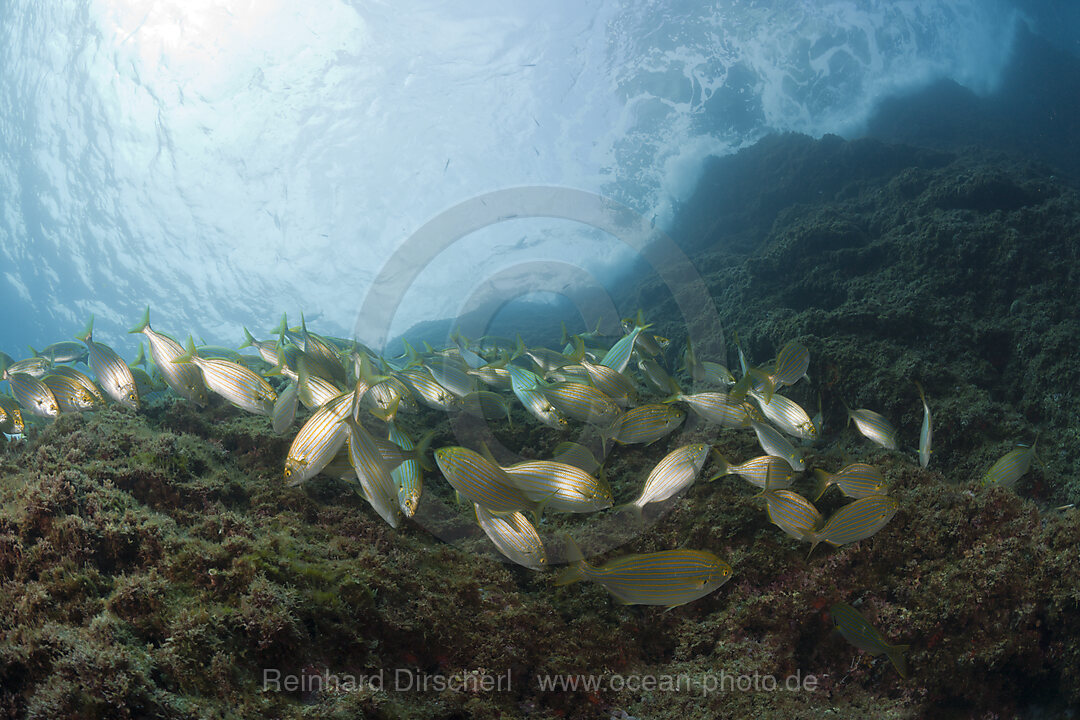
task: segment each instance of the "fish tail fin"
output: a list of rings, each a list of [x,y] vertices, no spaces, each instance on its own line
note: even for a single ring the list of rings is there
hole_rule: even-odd
[[[510,359],[513,360],[522,355],[527,351],[520,333],[517,336],[515,350]]]
[[[597,428],[601,443],[601,456],[607,456],[611,444],[614,440],[614,436],[618,433],[610,426],[606,428]]]
[[[138,352],[135,359],[131,364],[131,366],[141,366],[145,367],[147,363],[145,352],[145,348],[144,343],[140,342]]]
[[[847,420],[845,424],[845,428],[849,427],[851,423],[852,417],[850,408],[841,396],[839,400],[841,404],[844,408],[847,415]]]
[[[813,472],[817,482],[815,489],[814,503],[815,501],[816,503],[829,487],[832,474],[820,468],[815,468]]]
[[[744,373],[737,382],[732,385],[728,390],[729,398],[740,401],[744,399],[752,387],[752,376],[748,373]]]
[[[29,345],[27,346],[31,353],[31,356],[37,358],[35,357],[40,357],[40,354],[33,346]]]
[[[281,376],[285,367],[285,356],[279,355],[278,363],[261,374],[265,377]]]
[[[568,344],[570,336],[569,336],[565,321],[561,322],[561,334],[560,345],[564,346]]]
[[[172,360],[174,364],[186,363],[191,362],[196,355],[196,351],[192,335],[189,335],[187,341],[185,354],[182,355]]]
[[[554,582],[555,586],[561,586],[568,585],[583,580],[586,563],[584,556],[580,548],[577,544],[571,537],[567,536],[567,540],[566,559],[569,565],[559,573]]]
[[[765,404],[769,404],[776,390],[776,383],[772,376],[759,368],[755,367],[749,367],[744,376],[750,378],[750,385],[752,386],[755,380],[761,383],[764,389]]]
[[[885,652],[887,656],[901,676],[905,681],[908,677],[908,673],[906,659],[904,653],[909,649],[910,645],[894,645],[888,647]]]
[[[310,386],[310,374],[307,368],[306,359],[301,355],[297,360],[297,375],[298,397],[305,406],[311,407],[314,403],[314,399],[311,393]]]
[[[255,339],[245,326],[243,330],[245,336],[245,340],[243,344],[239,346],[239,350],[240,349],[253,346],[256,341]]]
[[[711,453],[718,464],[718,468],[716,472],[712,477],[708,478],[708,482],[712,482],[720,478],[730,474],[730,465],[715,446],[711,446]]]
[[[557,586],[563,586],[575,583],[584,579],[584,561],[582,560],[570,565],[561,571],[555,578],[554,583]]]
[[[92,335],[94,319],[93,313],[91,314],[88,321],[87,325],[81,333],[74,335],[75,339],[82,341],[88,344],[92,342]]]
[[[427,472],[433,472],[435,467],[430,458],[429,460],[431,442],[437,433],[437,429],[430,429],[415,444],[414,451],[416,454],[416,458],[423,470]]]
[[[613,508],[613,511],[619,513],[628,513],[633,515],[635,520],[639,523],[643,521],[643,511],[644,505],[640,505],[638,501],[632,501],[621,505],[619,505]]]
[[[370,410],[371,414],[378,419],[384,422],[392,422],[396,417],[396,415],[401,398],[399,397],[395,397],[388,407],[384,408],[375,407]]]
[[[554,500],[559,491],[555,490],[545,498],[537,502],[533,510],[533,519],[535,525],[540,525],[543,513],[549,504]]]
[[[572,363],[579,363],[585,358],[585,347],[583,339],[576,334],[573,338],[574,349],[572,353],[566,357]]]
[[[822,540],[819,533],[815,532],[806,535],[805,539],[811,542],[811,547],[807,554],[806,559],[808,560],[810,556]]]
[[[279,325],[272,329],[270,333],[274,335],[283,336],[288,329],[287,318],[287,313],[283,313]]]
[[[149,317],[150,309],[148,304],[140,321],[128,331],[130,334],[143,332],[150,324],[150,319]]]

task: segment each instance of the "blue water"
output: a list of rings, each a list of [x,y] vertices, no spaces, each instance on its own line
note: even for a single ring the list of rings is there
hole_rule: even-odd
[[[1071,5],[1000,0],[914,0],[630,3],[588,2],[373,3],[339,0],[297,3],[284,0],[68,1],[8,0],[0,6],[0,298],[4,313],[0,346],[11,354],[73,335],[94,312],[97,337],[132,355],[135,345],[124,333],[149,302],[156,329],[235,346],[244,323],[262,338],[284,310],[316,319],[320,333],[373,339],[363,312],[370,287],[396,249],[443,212],[500,189],[524,186],[566,187],[600,194],[625,204],[651,225],[663,228],[692,191],[705,155],[731,153],[773,130],[856,137],[881,101],[948,78],[981,95],[994,93],[1020,21],[1074,54],[1080,18]],[[635,253],[626,243],[553,207],[553,219],[480,220],[481,228],[445,245],[393,299],[392,326],[398,333],[419,320],[454,315],[497,280],[524,293],[560,292],[566,282],[606,283]],[[524,280],[555,261],[580,271]]]

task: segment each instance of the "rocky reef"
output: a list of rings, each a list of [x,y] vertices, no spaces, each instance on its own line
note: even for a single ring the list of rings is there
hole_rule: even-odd
[[[680,498],[647,510],[647,521],[617,553],[689,547],[711,550],[734,566],[733,579],[711,595],[675,609],[618,605],[596,584],[553,587],[552,576],[504,563],[436,472],[426,477],[427,515],[394,531],[343,481],[324,478],[287,488],[281,470],[290,436],[273,434],[269,421],[220,404],[203,411],[166,395],[138,414],[115,410],[68,415],[0,445],[0,717],[24,718],[503,718],[926,717],[1051,717],[1080,706],[1080,511],[1066,506],[1078,499],[1077,307],[1080,197],[1047,168],[988,153],[932,151],[865,141],[782,136],[711,164],[672,232],[711,290],[727,335],[736,330],[750,358],[765,362],[791,339],[811,349],[810,380],[793,387],[791,396],[813,409],[820,392],[826,431],[807,456],[808,466],[833,470],[856,459],[880,467],[901,510],[880,533],[851,546],[809,550],[768,523],[763,501],[738,477],[699,481]],[[759,455],[752,432],[697,425],[651,447],[617,447],[605,467],[618,504],[635,496],[649,470],[675,442],[712,441],[727,458]],[[837,601],[853,604],[892,642],[908,644],[909,679],[903,680],[885,658],[860,652],[832,631],[827,609]],[[672,337],[669,366],[675,367],[686,324],[658,278],[634,277],[622,306],[643,309],[658,333]],[[997,456],[1038,436],[1039,460],[1013,491],[981,487],[980,478]],[[527,456],[543,457],[565,436],[536,424],[518,407],[510,422],[493,426],[500,442]],[[880,410],[900,428],[901,450],[882,450],[845,427],[843,404]],[[933,458],[925,471],[914,457],[923,409],[911,380],[922,382],[937,420]],[[434,447],[458,442],[444,414],[425,409],[403,420],[411,432],[435,427]],[[558,549],[566,533],[588,539],[587,521],[549,514],[538,529]],[[834,489],[817,505],[826,514],[842,504]]]

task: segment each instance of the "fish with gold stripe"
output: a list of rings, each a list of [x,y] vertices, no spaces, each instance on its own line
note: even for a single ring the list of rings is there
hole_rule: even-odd
[[[835,630],[854,646],[874,656],[885,654],[904,680],[908,677],[905,653],[910,645],[890,644],[881,632],[876,628],[857,610],[847,603],[837,603],[830,608],[829,613]]]
[[[771,522],[779,527],[788,535],[799,541],[809,541],[813,534],[821,528],[824,523],[824,518],[814,505],[801,495],[787,488],[774,488],[770,486],[760,494],[766,499],[768,517]]]
[[[301,427],[291,443],[285,462],[284,480],[292,486],[301,483],[320,473],[334,458],[342,448],[348,436],[348,426],[343,423],[353,410],[353,400],[359,389],[351,393],[345,393],[326,403],[315,411]]]
[[[647,478],[640,496],[625,506],[640,518],[646,505],[655,502],[661,502],[670,498],[687,488],[695,481],[709,456],[711,446],[705,443],[696,443],[682,446],[667,454],[653,469]]]
[[[7,377],[12,394],[24,411],[32,415],[45,418],[57,418],[60,413],[60,405],[50,388],[43,381],[24,373],[8,373]]]
[[[785,438],[769,424],[756,421],[750,421],[762,449],[766,454],[783,458],[793,470],[800,471],[805,470],[804,452],[796,448]]]
[[[1020,446],[1009,452],[997,460],[983,476],[982,481],[983,486],[999,486],[1009,489],[1013,488],[1022,476],[1028,472],[1035,455],[1037,439],[1031,446]]]
[[[101,391],[91,378],[78,370],[65,365],[56,365],[51,369],[50,374],[65,376],[70,378],[75,381],[95,398],[96,404],[104,404],[105,400]]]
[[[608,427],[600,429],[600,434],[605,443],[612,441],[621,444],[648,444],[668,435],[679,427],[685,419],[685,411],[673,406],[664,404],[649,404],[636,407],[627,411]]]
[[[283,339],[259,341],[244,327],[242,327],[245,338],[244,344],[240,345],[240,350],[249,347],[254,347],[264,361],[272,367],[277,366],[280,362],[279,352],[283,343]]]
[[[782,395],[774,394],[768,400],[763,394],[751,389],[747,394],[756,401],[762,413],[776,428],[785,433],[803,440],[812,441],[817,439],[817,429],[806,411],[797,403]]]
[[[897,439],[897,432],[891,423],[882,415],[874,411],[863,408],[853,410],[844,405],[850,422],[854,423],[859,432],[865,437],[875,443],[887,449],[896,450],[898,446]]]
[[[703,361],[699,359],[693,345],[693,339],[688,336],[686,342],[686,346],[683,353],[683,369],[693,382],[697,383],[706,382],[708,377]]]
[[[209,400],[208,393],[201,371],[197,365],[189,362],[181,363],[174,362],[185,355],[185,349],[175,340],[167,335],[154,331],[150,325],[150,309],[147,305],[142,319],[128,333],[141,333],[147,337],[154,362],[166,383],[174,392],[201,407],[207,406]]]
[[[615,421],[622,411],[618,404],[594,386],[571,382],[560,382],[542,388],[541,392],[561,414],[583,423],[604,426],[608,425]]]
[[[585,560],[575,546],[571,550],[572,564],[558,575],[555,581],[557,587],[584,580],[598,583],[614,596],[618,604],[641,604],[674,607],[696,600],[714,591],[730,579],[732,572],[731,566],[711,552],[691,549],[682,549],[627,555],[611,559],[601,566],[593,566]]]
[[[494,514],[477,504],[473,504],[478,524],[492,542],[505,557],[520,565],[535,570],[543,569],[547,563],[545,546],[531,522],[520,512],[498,515]]]
[[[618,340],[607,352],[599,364],[621,373],[626,369],[636,342],[640,333],[650,325],[639,326],[635,327],[626,335]]]
[[[776,360],[770,373],[769,378],[775,388],[793,385],[800,379],[806,376],[809,363],[809,352],[805,345],[792,341],[785,344],[777,355]]]
[[[528,412],[541,423],[554,429],[561,429],[567,427],[568,423],[566,419],[548,399],[540,388],[528,389],[514,390],[515,394]]]
[[[735,429],[749,427],[751,418],[747,404],[743,400],[734,398],[723,392],[704,392],[690,395],[680,393],[668,398],[667,402],[679,401],[684,403],[698,415],[708,422]]]
[[[92,410],[99,404],[97,398],[91,393],[76,379],[66,375],[50,374],[42,378],[41,382],[49,388],[57,402],[60,412],[78,412]]]
[[[49,372],[53,364],[48,358],[40,357],[33,357],[11,362],[4,367],[4,376],[17,373],[27,375],[39,379]]]
[[[535,512],[542,507],[541,503],[531,500],[498,464],[474,451],[460,446],[447,446],[435,450],[435,459],[444,477],[460,496],[495,513]]]
[[[185,354],[170,361],[174,364],[192,363],[201,370],[205,384],[209,389],[237,407],[257,415],[271,416],[277,396],[273,388],[260,376],[243,365],[233,361],[217,357],[203,358],[198,355],[192,337],[189,335]]]
[[[637,401],[638,397],[638,391],[633,381],[622,372],[613,369],[601,364],[595,364],[583,359],[579,363],[586,370],[593,385],[623,408]]]
[[[11,435],[22,434],[25,430],[20,404],[12,398],[5,395],[0,394],[0,432]]]
[[[422,494],[423,484],[423,473],[420,460],[414,457],[404,458],[402,463],[393,470],[392,477],[397,487],[399,504],[402,512],[407,517],[414,517]],[[388,425],[388,440],[406,452],[415,451],[416,447],[411,438],[392,421]]]
[[[413,367],[400,372],[396,376],[404,382],[414,391],[414,395],[425,405],[436,410],[449,410],[457,406],[460,402],[457,396],[439,384],[427,369],[423,367]]]
[[[821,541],[837,546],[853,543],[872,536],[882,529],[892,518],[898,510],[898,500],[884,495],[873,495],[857,499],[834,512],[819,531],[810,535],[812,545],[808,557]]]
[[[106,394],[118,403],[133,410],[139,410],[140,400],[136,381],[130,368],[114,350],[106,345],[93,340],[93,328],[94,318],[92,314],[84,331],[74,337],[85,343],[88,349],[88,365],[94,373],[98,384],[102,387]]]
[[[815,498],[818,501],[831,485],[838,487],[844,495],[853,498],[860,498],[872,495],[886,495],[887,485],[880,471],[874,466],[863,463],[851,463],[834,474],[819,468],[815,469],[814,473],[818,481]]]
[[[736,474],[754,486],[763,489],[767,486],[774,489],[790,487],[793,482],[793,471],[788,462],[783,458],[770,455],[765,455],[754,458],[738,465],[731,465],[716,451],[715,456],[719,467],[715,474],[709,479],[712,481],[730,474]]]
[[[593,512],[611,507],[613,503],[611,490],[607,483],[573,465],[547,460],[523,461],[503,468],[510,479],[530,500],[544,504],[545,508],[556,512],[579,513]]]
[[[401,512],[398,489],[392,475],[395,466],[384,458],[370,433],[353,418],[351,411],[346,418],[349,457],[364,498],[376,512],[381,517],[392,527],[397,528],[400,523]]]

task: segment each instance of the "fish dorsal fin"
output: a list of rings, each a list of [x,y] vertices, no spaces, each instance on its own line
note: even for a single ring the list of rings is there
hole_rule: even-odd
[[[89,346],[93,344],[92,336],[94,320],[94,315],[91,313],[87,324],[82,332],[73,336],[78,340],[82,341]]]

